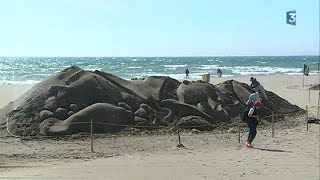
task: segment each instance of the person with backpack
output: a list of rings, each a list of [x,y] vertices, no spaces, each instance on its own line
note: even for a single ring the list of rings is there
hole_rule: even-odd
[[[253,90],[252,88],[251,93],[246,103],[247,106],[251,107],[256,103],[254,102],[260,101],[261,103],[261,99],[259,94],[254,88]]]
[[[262,97],[263,98],[268,102],[268,100],[264,87],[255,79],[257,78],[251,77],[250,80],[251,82],[251,86],[250,84],[251,89],[255,89]]]
[[[246,114],[243,114],[248,116],[246,118],[249,129],[249,133],[248,138],[246,144],[247,147],[249,148],[253,148],[252,143],[257,133],[256,129],[258,124],[259,119],[259,115],[258,110],[259,110],[261,106],[261,102],[259,101],[258,101],[254,103],[254,106],[244,112]]]

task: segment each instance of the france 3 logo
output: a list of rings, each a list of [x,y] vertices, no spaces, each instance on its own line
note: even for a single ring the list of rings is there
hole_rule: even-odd
[[[288,11],[286,14],[286,20],[287,24],[294,25],[296,25],[296,10],[291,10],[293,11]]]

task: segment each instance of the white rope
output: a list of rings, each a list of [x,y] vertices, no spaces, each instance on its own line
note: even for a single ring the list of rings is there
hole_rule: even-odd
[[[9,130],[9,121],[7,117],[7,119],[6,128],[9,135],[14,136],[12,137],[20,138],[24,136],[17,136],[12,134]]]

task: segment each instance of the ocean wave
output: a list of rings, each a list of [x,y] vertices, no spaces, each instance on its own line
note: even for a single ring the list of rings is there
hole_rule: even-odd
[[[0,80],[0,85],[34,85],[40,82],[42,81],[29,80],[23,81],[16,81],[4,80]]]
[[[102,71],[102,68],[84,68],[84,70],[91,71],[96,71],[94,70]]]
[[[302,72],[302,68],[292,68],[274,67],[268,67],[250,66],[238,66],[234,67],[220,67],[220,69],[225,70],[231,71],[233,73],[231,74],[244,75],[251,75],[249,74],[256,75],[260,75],[267,74],[265,75],[280,73],[297,73]]]
[[[283,74],[290,75],[303,75],[301,71],[300,73],[285,73]],[[314,75],[318,73],[312,72],[310,72],[309,75]]]
[[[215,70],[220,66],[216,65],[201,65],[200,69],[207,70],[211,69],[209,70]]]
[[[175,68],[181,67],[185,67],[189,66],[186,64],[182,64],[184,65],[163,65],[163,67],[168,68]]]
[[[130,69],[141,69],[143,67],[139,66],[130,66],[126,68]]]
[[[211,73],[211,77],[216,77],[216,71],[218,67],[223,71],[223,77],[234,76],[257,75],[286,74],[302,74],[302,68],[304,63],[310,67],[310,74],[317,73],[318,68],[317,64],[320,56],[309,56],[302,62],[305,56],[299,57],[289,56],[291,57],[241,57],[231,56],[229,57],[113,57],[101,57],[97,58],[73,57],[21,57],[17,58],[13,57],[0,58],[0,83],[21,84],[32,84],[38,82],[55,75],[63,70],[73,64],[83,69],[92,71],[97,70],[104,71],[118,76],[122,78],[130,79],[135,77],[139,77],[153,75],[159,75],[168,76],[180,80],[185,78],[185,70],[188,66],[190,73],[190,79],[201,79],[201,74]]]
[[[152,73],[148,73],[134,74],[133,77],[127,77],[123,79],[128,79],[128,80],[132,78],[145,78],[151,76],[163,76],[167,77],[167,76],[174,79],[180,80],[184,80],[186,76],[185,73],[174,74],[172,73],[160,73],[150,72]],[[194,72],[196,73],[190,73],[189,76],[188,80],[200,80],[202,79],[202,75],[207,74],[209,73]],[[219,77],[215,74],[210,74],[210,77],[213,78],[217,78]],[[222,76],[224,77],[232,77],[235,75],[227,74],[225,75]]]

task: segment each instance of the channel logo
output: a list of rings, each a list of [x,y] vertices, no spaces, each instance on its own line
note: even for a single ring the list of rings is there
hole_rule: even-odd
[[[294,25],[296,25],[296,10],[291,10],[293,11],[288,11],[286,14],[286,20],[287,24]]]

